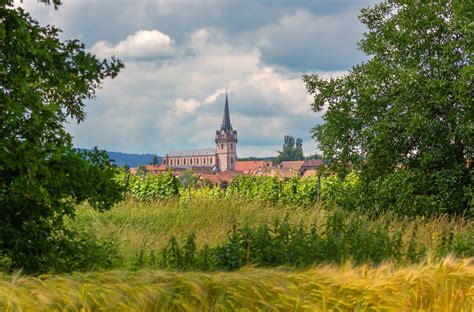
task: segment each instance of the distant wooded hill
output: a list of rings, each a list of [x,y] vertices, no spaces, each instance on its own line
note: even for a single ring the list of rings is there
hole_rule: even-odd
[[[110,151],[106,151],[109,157],[114,160],[116,165],[120,167],[126,165],[130,167],[136,167],[141,164],[146,166],[152,162],[153,154],[133,154],[120,152]],[[163,160],[163,157],[157,155],[158,159],[158,163],[161,164]]]
[[[153,154],[131,154],[119,152],[113,152],[107,151],[108,156],[116,162],[114,163],[118,166],[128,165],[130,167],[136,167],[140,164],[146,165],[151,163],[152,162]],[[163,160],[163,157],[157,155],[158,159],[158,163],[161,164]]]

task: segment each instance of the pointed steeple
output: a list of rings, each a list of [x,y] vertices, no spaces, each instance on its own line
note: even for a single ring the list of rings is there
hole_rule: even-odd
[[[224,130],[226,133],[231,127],[230,117],[228,101],[228,96],[226,91],[226,96],[224,112],[222,124],[221,125],[221,129],[225,129]]]

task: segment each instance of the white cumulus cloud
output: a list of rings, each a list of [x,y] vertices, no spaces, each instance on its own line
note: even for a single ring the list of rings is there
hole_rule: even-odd
[[[193,112],[200,106],[199,102],[193,99],[185,100],[181,98],[177,98],[175,102],[175,111],[174,111],[176,115],[181,116],[179,115],[189,114]]]
[[[114,45],[109,42],[104,40],[96,42],[91,48],[91,52],[100,57],[109,57],[113,55],[123,58],[138,58],[161,57],[168,57],[173,55],[176,50],[171,37],[157,30],[140,30]]]

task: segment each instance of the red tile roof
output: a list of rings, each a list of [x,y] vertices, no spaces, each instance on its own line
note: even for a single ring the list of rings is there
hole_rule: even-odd
[[[223,181],[230,182],[235,175],[237,175],[237,173],[233,172],[225,171],[227,172],[216,172],[216,175]]]
[[[249,172],[256,171],[265,167],[265,161],[236,161],[235,166],[235,171],[240,172]]]
[[[319,159],[315,160],[309,160],[305,161],[302,167],[317,167],[323,164],[323,161]]]
[[[235,172],[216,172],[215,174],[211,174],[205,173],[200,174],[200,179],[202,180],[206,180],[214,184],[220,184],[224,182],[225,182],[229,183],[236,174]]]
[[[297,171],[300,170],[300,169],[305,162],[306,161],[282,161],[280,165],[282,169],[289,169]]]
[[[212,183],[213,184],[220,184],[222,182],[219,178],[219,177],[214,174],[208,174],[204,173],[200,175],[200,180],[208,181]]]
[[[299,175],[299,173],[293,170],[285,169],[272,169],[272,170],[262,173],[262,175],[267,176],[277,177],[280,179],[282,179],[294,177]]]
[[[164,165],[146,165],[146,171],[152,174],[157,174],[166,172],[166,166]]]
[[[166,171],[166,166],[164,165],[146,165],[146,170],[150,172]]]
[[[307,178],[312,177],[316,175],[318,171],[313,169],[309,169],[305,171],[302,177],[305,178]]]

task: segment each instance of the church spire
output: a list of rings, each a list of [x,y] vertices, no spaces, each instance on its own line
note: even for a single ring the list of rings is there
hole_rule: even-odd
[[[227,132],[231,127],[230,118],[229,108],[228,101],[228,96],[226,91],[226,96],[224,112],[222,124],[220,128]]]

